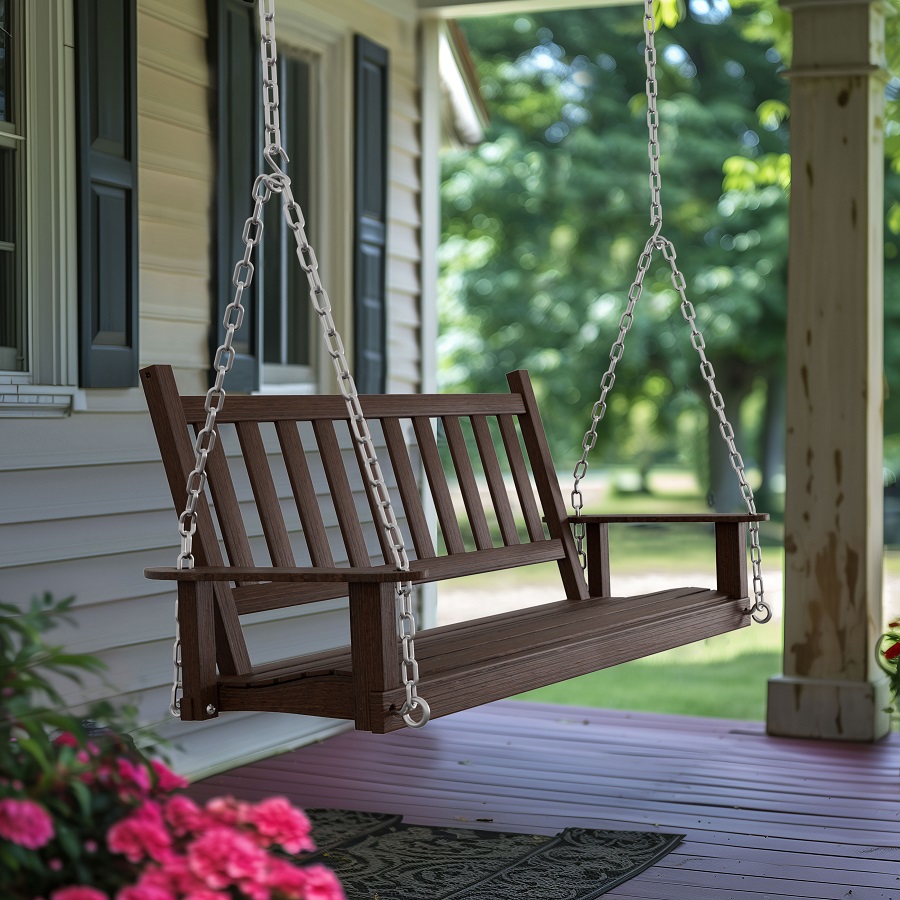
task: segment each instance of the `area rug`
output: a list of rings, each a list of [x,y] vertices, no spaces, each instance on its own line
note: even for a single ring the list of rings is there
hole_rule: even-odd
[[[684,835],[568,828],[554,836],[518,834],[449,827],[429,827],[405,824],[399,815],[331,810],[306,810],[314,826],[313,835],[318,851],[303,857],[303,862],[319,861],[332,869],[342,882],[348,900],[593,900],[654,864],[679,844]]]

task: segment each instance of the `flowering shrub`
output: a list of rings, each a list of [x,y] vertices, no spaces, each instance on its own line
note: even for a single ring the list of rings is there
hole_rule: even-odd
[[[0,604],[0,690],[4,701],[0,732],[0,896],[5,900],[344,900],[337,878],[322,865],[299,866],[287,856],[314,849],[307,817],[283,798],[270,798],[254,804],[227,798],[213,799],[201,807],[182,792],[188,784],[158,760],[149,760],[127,739],[104,729],[94,734],[76,719],[52,711],[64,703],[44,673],[51,671],[77,680],[79,671],[98,669],[96,659],[67,655],[43,642],[42,632],[53,627],[71,603],[46,597],[21,616],[15,608]],[[114,718],[115,710],[95,708],[91,714]]]
[[[888,674],[895,707],[900,696],[900,621],[895,621],[888,624],[888,631],[882,635],[877,645],[876,659],[881,668]]]

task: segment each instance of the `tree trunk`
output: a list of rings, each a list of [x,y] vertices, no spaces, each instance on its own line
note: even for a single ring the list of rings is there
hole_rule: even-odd
[[[710,408],[708,412],[707,440],[709,459],[709,483],[707,487],[707,499],[709,506],[717,512],[742,511],[745,507],[740,491],[740,483],[730,463],[728,448],[720,432],[718,415]],[[732,360],[730,371],[717,374],[717,386],[726,400],[725,412],[733,428],[737,448],[743,457],[746,451],[740,414],[741,406],[752,388],[752,371],[748,368],[736,366]]]
[[[766,399],[760,439],[760,468],[762,476],[762,483],[756,493],[757,505],[760,511],[773,512],[776,506],[780,509],[783,503],[785,454],[785,409],[786,395],[784,374],[780,373],[769,378],[766,387]]]

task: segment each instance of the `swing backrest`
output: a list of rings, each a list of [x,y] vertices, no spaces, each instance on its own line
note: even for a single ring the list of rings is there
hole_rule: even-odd
[[[522,371],[509,374],[509,395],[363,395],[360,402],[380,450],[379,458],[413,559],[428,560],[429,581],[556,560],[568,598],[581,600],[589,596],[566,519],[566,513],[528,375]],[[209,456],[207,470],[212,506],[201,503],[193,549],[197,565],[359,567],[388,563],[392,557],[381,528],[364,530],[364,521],[379,521],[362,480],[359,452],[352,438],[345,405],[341,396],[229,395],[217,420],[221,435]],[[176,510],[184,509],[187,479],[194,464],[192,438],[205,422],[204,397],[179,395],[170,366],[152,366],[142,371],[142,380]],[[347,595],[341,584],[240,584],[216,586],[226,650],[218,665],[223,672],[244,672],[249,665],[236,616]],[[421,464],[434,505],[443,552],[434,544],[416,473]],[[458,484],[446,480],[433,422],[448,448]],[[511,473],[515,496],[508,496],[503,471]],[[378,534],[379,549],[366,545],[366,534]],[[517,529],[515,505],[525,530]]]

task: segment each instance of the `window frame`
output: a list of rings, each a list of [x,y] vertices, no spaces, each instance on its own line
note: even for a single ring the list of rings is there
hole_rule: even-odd
[[[0,416],[63,416],[82,405],[83,396],[77,385],[77,246],[75,68],[74,16],[71,0],[53,0],[39,4],[13,0],[17,47],[14,75],[18,80],[16,137],[10,139],[10,129],[3,128],[3,142],[15,141],[20,154],[18,177],[20,233],[17,237],[18,273],[25,367],[22,371],[0,370]]]
[[[318,114],[311,130],[318,136],[311,190],[315,221],[310,229],[325,285],[333,305],[332,315],[347,347],[352,347],[352,303],[353,219],[346,211],[352,208],[353,192],[352,54],[353,34],[345,27],[324,23],[291,6],[279,11],[278,56],[296,56],[317,61],[312,76],[316,89]],[[264,393],[309,393],[338,391],[338,384],[330,358],[320,350],[320,327],[310,307],[311,367],[295,367],[263,362],[262,319],[262,297],[254,291],[255,310],[243,326],[250,331],[250,354],[241,355],[230,374],[231,390]],[[229,193],[219,205],[216,279],[212,298],[213,318],[210,361],[224,334],[222,318],[225,305],[232,300],[231,275],[236,261],[230,248],[250,210],[250,190],[229,189],[225,179],[231,163],[223,151],[223,122],[228,114],[223,88],[228,79],[221,67],[223,30],[222,12],[229,0],[209,0],[210,6],[219,12],[210,46],[219,67],[217,76],[219,113],[217,190]],[[258,99],[254,99],[253,136],[258,148],[258,171],[262,169],[261,143],[262,123]],[[255,90],[259,93],[261,73],[256,67]],[[292,249],[288,251],[288,264],[296,259]],[[258,292],[260,281],[254,278],[254,287]],[[277,195],[269,203],[279,203]],[[233,207],[227,215],[223,208]]]

